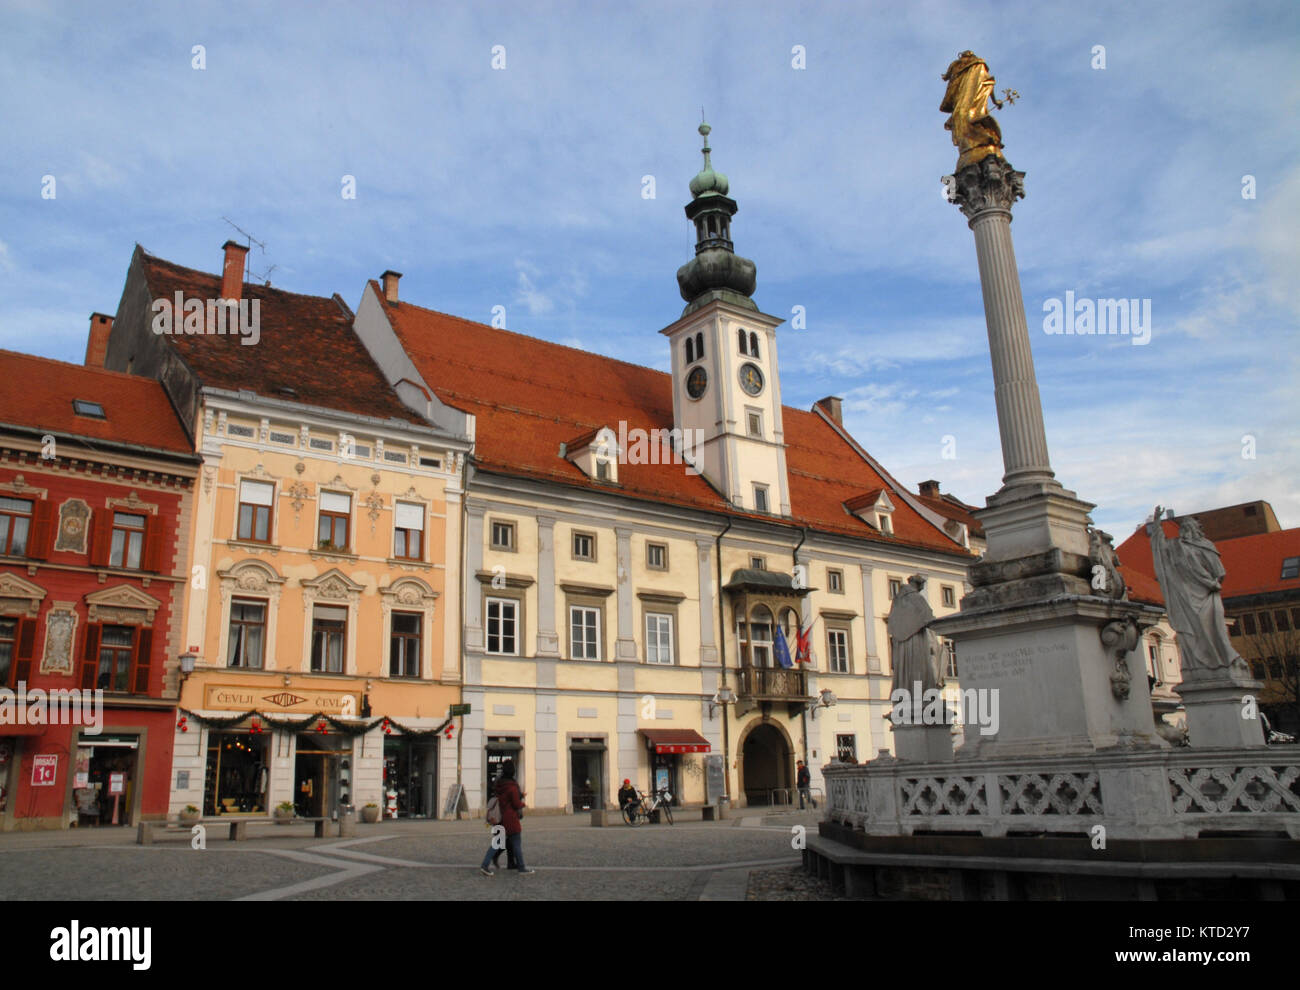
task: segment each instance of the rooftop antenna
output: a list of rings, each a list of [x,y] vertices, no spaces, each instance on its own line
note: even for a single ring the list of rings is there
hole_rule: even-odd
[[[248,244],[249,252],[251,252],[251,244],[257,244],[264,254],[266,249],[265,243],[254,238],[251,234],[240,227],[227,217],[223,215],[222,220],[227,223],[246,238]],[[249,265],[246,253],[245,262],[246,276],[252,274],[251,266]],[[261,278],[265,279],[276,266],[273,264]],[[245,277],[245,281],[249,280]]]

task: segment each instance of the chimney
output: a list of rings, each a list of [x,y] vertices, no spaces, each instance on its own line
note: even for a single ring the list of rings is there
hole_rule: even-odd
[[[224,261],[222,274],[221,295],[222,299],[239,301],[242,297],[242,286],[244,282],[244,273],[245,259],[248,252],[247,247],[230,240],[223,245],[224,255]]]
[[[842,411],[841,407],[842,401],[841,397],[829,396],[816,401],[816,405],[821,406],[835,423],[842,426]]]
[[[381,277],[384,295],[385,299],[390,303],[398,303],[398,283],[403,274],[390,270],[386,270]]]
[[[920,483],[919,488],[919,495],[929,497],[940,497],[940,483],[936,480],[927,480]]]
[[[114,321],[114,317],[99,313],[91,313],[88,341],[85,358],[85,366],[104,369],[109,339]]]

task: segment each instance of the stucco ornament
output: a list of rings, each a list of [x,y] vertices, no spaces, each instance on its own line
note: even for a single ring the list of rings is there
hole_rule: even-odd
[[[937,636],[927,628],[936,617],[922,592],[927,581],[923,575],[913,574],[895,598],[887,622],[888,632],[894,646],[893,658],[894,662],[893,689],[913,692],[916,682],[920,683],[923,691],[942,687],[945,682],[939,658],[940,653]]]
[[[1195,518],[1189,517],[1181,523],[1178,539],[1166,538],[1161,521],[1162,507],[1156,506],[1153,522],[1146,526],[1151,542],[1154,568],[1164,596],[1170,622],[1177,634],[1184,680],[1226,669],[1242,676],[1250,676],[1246,663],[1230,644],[1220,592],[1225,571],[1215,545],[1203,534]]]

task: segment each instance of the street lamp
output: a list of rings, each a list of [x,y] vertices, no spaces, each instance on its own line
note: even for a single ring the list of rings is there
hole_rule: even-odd
[[[191,652],[178,656],[181,684],[183,685],[188,676],[194,672],[196,664],[197,656]]]
[[[724,707],[733,704],[738,700],[736,695],[729,685],[722,685],[709,702],[709,716],[710,720],[716,718],[716,709],[720,706]]]
[[[824,689],[820,691],[818,700],[809,706],[809,712],[815,721],[818,709],[833,707],[837,702],[837,696],[829,689]]]

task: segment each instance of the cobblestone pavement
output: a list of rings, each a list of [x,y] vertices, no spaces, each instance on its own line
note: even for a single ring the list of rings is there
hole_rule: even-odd
[[[791,841],[795,825],[816,830],[816,815],[787,814],[755,815],[722,822],[593,828],[585,817],[541,816],[526,821],[523,842],[525,861],[538,872],[525,877],[502,869],[489,879],[477,871],[490,836],[482,822],[392,822],[359,827],[354,838],[316,840],[304,826],[250,828],[251,839],[232,844],[221,827],[208,830],[206,849],[191,849],[189,832],[170,831],[145,848],[134,844],[134,829],[0,834],[0,901],[7,900],[455,900],[666,900],[821,899],[815,887],[794,888],[780,878],[793,878],[801,857]]]

